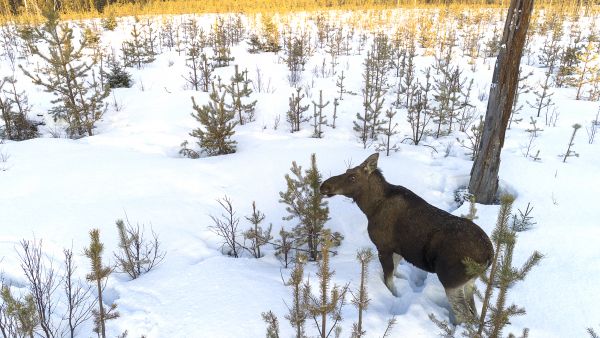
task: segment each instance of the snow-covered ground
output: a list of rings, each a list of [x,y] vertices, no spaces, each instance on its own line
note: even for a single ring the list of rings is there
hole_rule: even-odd
[[[191,118],[191,95],[200,103],[208,101],[208,94],[184,89],[185,59],[174,51],[166,51],[142,70],[131,70],[135,83],[132,88],[114,90],[109,99],[123,106],[117,111],[112,106],[98,126],[95,136],[74,140],[49,137],[54,122],[46,115],[43,137],[29,141],[0,143],[0,152],[9,156],[0,173],[0,272],[18,288],[25,282],[16,253],[21,239],[42,239],[45,252],[57,268],[61,264],[63,248],[74,248],[79,275],[84,278],[89,265],[82,252],[89,242],[88,230],[98,228],[105,247],[105,262],[112,262],[118,241],[115,220],[126,217],[133,223],[152,225],[167,253],[162,265],[133,282],[123,274],[112,274],[107,285],[107,302],[116,302],[121,316],[107,325],[111,338],[127,329],[131,337],[264,337],[265,326],[259,314],[270,309],[279,317],[283,338],[293,334],[285,318],[291,295],[281,278],[288,275],[270,248],[262,259],[225,257],[220,251],[220,239],[207,228],[213,224],[210,216],[222,213],[216,199],[229,195],[244,228],[249,227],[242,216],[250,214],[252,200],[266,216],[266,223],[273,223],[275,235],[284,224],[289,229],[294,223],[281,220],[286,215],[285,206],[278,202],[292,160],[308,168],[311,153],[316,153],[318,166],[324,178],[343,172],[350,161],[355,166],[375,150],[363,148],[352,128],[352,122],[361,108],[361,96],[345,96],[338,109],[337,129],[325,128],[324,139],[311,138],[311,127],[306,122],[299,133],[290,134],[285,118],[291,89],[287,80],[288,69],[272,54],[247,54],[245,42],[231,49],[235,59],[232,66],[216,70],[226,80],[232,75],[234,63],[249,70],[249,78],[255,78],[258,67],[273,89],[272,93],[257,93],[256,121],[236,128],[237,153],[230,155],[197,159],[181,158],[178,146],[198,124]],[[585,129],[599,110],[599,102],[575,101],[574,89],[553,89],[559,117],[555,127],[544,126],[543,117],[538,122],[543,128],[533,147],[540,150],[540,162],[522,156],[529,139],[527,120],[535,112],[525,104],[523,121],[508,131],[500,169],[501,189],[516,194],[515,210],[532,202],[536,226],[520,234],[513,262],[520,264],[536,249],[546,257],[510,294],[508,300],[526,308],[528,314],[513,319],[511,330],[516,333],[529,326],[531,337],[585,337],[585,328],[600,326],[600,294],[596,285],[600,277],[600,215],[597,198],[600,188],[600,139],[589,145]],[[364,319],[367,337],[381,336],[390,317],[398,319],[390,337],[436,337],[439,331],[428,318],[429,313],[446,320],[449,308],[440,280],[403,262],[395,282],[400,297],[393,297],[383,283],[379,262],[371,263],[368,287],[372,302]],[[467,204],[457,209],[454,192],[468,183],[472,161],[455,140],[459,133],[439,139],[428,137],[420,147],[401,143],[399,151],[380,157],[379,165],[389,182],[405,186],[435,205],[458,215],[467,213]],[[332,262],[335,283],[358,287],[359,267],[355,259],[357,249],[373,246],[366,233],[366,218],[350,200],[338,196],[328,200],[331,220],[326,225],[346,237]],[[482,114],[487,104],[476,97],[488,91],[493,60],[480,58],[475,73],[458,53],[456,62],[464,67],[464,76],[475,79],[472,102]],[[307,66],[302,85],[311,87],[312,100],[318,100],[318,91],[322,88],[325,101],[336,96],[335,77],[315,78],[311,70],[322,62],[325,52],[318,50]],[[360,93],[363,55],[342,56],[337,70],[345,70],[349,90]],[[27,91],[34,114],[43,114],[50,106],[50,95],[35,87],[17,70],[18,86]],[[115,32],[103,33],[101,43],[118,47],[128,35],[132,19],[124,19]],[[478,224],[489,234],[495,224],[498,206],[478,205]],[[585,126],[576,134],[574,150],[580,155],[561,162],[575,122]],[[343,336],[348,336],[358,313],[350,304],[344,308]],[[410,133],[403,109],[396,117],[401,132],[396,138],[397,143]],[[535,73],[529,80],[534,87],[545,71],[535,63],[524,68]],[[418,70],[434,62],[432,57],[417,56]],[[89,322],[80,330],[80,337],[93,336]],[[317,266],[308,264],[306,273],[314,280]],[[211,25],[214,16],[197,17],[205,25]],[[11,75],[4,59],[0,76]],[[522,102],[535,100],[531,93],[522,95]],[[533,41],[535,51],[544,42],[540,37]],[[308,332],[314,336],[316,330],[309,321]],[[332,104],[325,108],[331,122]],[[275,131],[274,126],[277,115],[282,120]],[[387,102],[393,101],[392,88]],[[390,75],[391,85],[398,80]]]

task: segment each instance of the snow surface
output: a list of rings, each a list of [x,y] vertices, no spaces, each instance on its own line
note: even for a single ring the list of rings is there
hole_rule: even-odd
[[[293,334],[284,316],[292,296],[281,280],[289,275],[269,248],[262,259],[230,258],[220,253],[220,239],[208,229],[212,216],[222,213],[215,199],[229,196],[239,217],[250,214],[252,200],[267,215],[266,224],[273,223],[275,235],[283,224],[289,229],[294,223],[281,220],[286,213],[277,193],[285,189],[285,176],[294,160],[308,167],[311,153],[316,153],[319,169],[325,178],[343,171],[350,162],[355,166],[375,150],[363,149],[352,129],[352,122],[361,105],[360,96],[345,96],[338,109],[337,129],[325,128],[325,139],[311,139],[311,127],[304,123],[302,132],[290,134],[284,117],[292,90],[287,81],[287,68],[272,54],[250,55],[244,43],[231,49],[236,59],[232,66],[217,70],[223,79],[229,79],[236,63],[254,79],[258,67],[266,81],[271,81],[273,93],[253,93],[258,102],[255,122],[236,128],[237,153],[229,155],[192,160],[178,156],[179,144],[186,139],[194,143],[188,133],[197,126],[191,115],[191,95],[200,103],[208,100],[207,94],[184,89],[185,59],[174,51],[166,51],[142,70],[131,70],[135,84],[131,89],[116,89],[108,100],[118,102],[122,109],[111,107],[99,125],[95,136],[74,140],[49,137],[54,123],[45,115],[44,138],[0,144],[0,152],[10,155],[0,174],[0,271],[18,289],[25,283],[16,252],[20,239],[42,239],[44,251],[57,267],[61,264],[63,248],[75,248],[79,276],[84,277],[89,265],[82,253],[89,241],[88,230],[98,228],[105,246],[105,262],[112,261],[118,240],[114,220],[127,216],[132,222],[154,227],[167,254],[163,264],[135,281],[117,273],[110,277],[107,288],[107,302],[115,301],[122,316],[106,325],[111,338],[126,330],[133,337],[263,337],[266,330],[259,313],[270,310],[279,316],[283,338]],[[515,210],[532,202],[536,226],[531,230],[520,234],[513,261],[518,266],[536,249],[546,257],[510,294],[508,300],[526,308],[528,315],[512,319],[511,331],[517,333],[529,326],[531,337],[582,337],[586,328],[600,326],[600,295],[596,284],[600,277],[600,214],[597,197],[600,190],[600,152],[597,144],[588,144],[584,127],[576,135],[574,148],[580,155],[561,162],[575,122],[587,127],[599,108],[598,102],[574,101],[575,93],[572,89],[553,89],[560,114],[556,127],[545,127],[533,145],[540,150],[541,161],[535,162],[521,154],[528,141],[527,122],[533,110],[525,105],[522,122],[508,131],[500,169],[501,189],[516,194]],[[380,263],[371,263],[368,287],[372,301],[364,319],[367,337],[381,337],[389,317],[398,319],[390,337],[436,337],[439,331],[428,319],[429,312],[444,320],[448,315],[448,304],[437,276],[425,273],[403,262],[394,281],[400,297],[393,297],[383,283]],[[467,204],[457,209],[453,191],[467,185],[472,162],[455,140],[459,133],[444,138],[424,140],[431,147],[400,144],[400,150],[380,159],[379,165],[389,182],[406,186],[434,205],[458,215],[467,214]],[[357,249],[373,246],[366,232],[366,218],[351,201],[339,196],[328,200],[331,220],[326,225],[346,238],[333,259],[334,283],[357,288],[359,269],[355,259]],[[494,59],[479,59],[477,72],[468,71],[467,59],[456,58],[465,69],[464,75],[476,79],[472,100],[481,114],[487,104],[475,96],[488,91]],[[349,91],[360,92],[363,55],[341,56],[338,68],[345,71]],[[46,113],[51,97],[17,72],[18,86],[28,92],[34,115]],[[116,47],[128,36],[132,18],[122,19],[116,32],[104,32],[101,43]],[[335,77],[315,78],[312,99],[317,100],[321,88],[327,101],[336,96]],[[498,206],[478,205],[478,224],[489,234],[495,223]],[[343,335],[347,337],[358,314],[350,304],[344,308]],[[325,52],[317,50],[303,76],[305,85],[314,81],[311,69],[322,62]],[[398,143],[409,133],[404,110],[400,110]],[[524,66],[536,74],[529,81],[535,85],[545,70],[535,64]],[[417,57],[419,70],[432,63],[431,57]],[[215,16],[197,16],[203,25],[211,25]],[[93,336],[88,322],[78,336]],[[310,263],[305,272],[314,280],[316,267]],[[0,71],[1,76],[11,75],[4,63]],[[308,333],[315,336],[316,329],[308,322]],[[520,100],[534,101],[532,94],[525,94]],[[282,119],[277,130],[273,128],[277,115]],[[304,21],[303,13],[288,20]],[[534,46],[541,46],[543,38],[537,37]],[[331,122],[332,104],[326,110]]]

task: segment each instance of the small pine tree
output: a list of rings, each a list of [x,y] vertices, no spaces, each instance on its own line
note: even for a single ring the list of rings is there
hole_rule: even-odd
[[[400,106],[408,107],[411,100],[411,96],[412,94],[411,89],[416,78],[415,74],[416,70],[416,66],[414,62],[414,59],[416,55],[416,50],[414,44],[408,47],[407,53],[403,61],[403,71],[399,80],[398,85],[396,91],[396,100],[394,103],[396,107],[402,107]]]
[[[60,119],[68,123],[67,131],[70,137],[92,136],[96,122],[100,120],[106,108],[104,101],[109,93],[108,88],[104,88],[98,83],[93,69],[97,61],[94,57],[91,63],[85,61],[84,49],[91,46],[92,41],[88,40],[89,35],[84,35],[79,45],[75,47],[73,29],[67,24],[60,24],[58,12],[51,6],[42,11],[46,21],[42,28],[35,28],[31,31],[32,36],[28,43],[32,53],[41,57],[46,62],[40,71],[34,73],[21,68],[26,76],[32,79],[33,83],[41,86],[57,97],[51,102],[55,105],[49,110],[55,121]],[[47,53],[36,44],[38,40],[45,41],[48,45]],[[92,82],[87,78],[91,76]]]
[[[223,17],[218,17],[213,26],[213,32],[212,30],[213,37],[212,41],[213,55],[211,58],[215,67],[223,67],[228,66],[230,62],[234,60],[235,58],[231,56],[230,43],[228,39],[226,26]]]
[[[384,136],[382,141],[378,147],[378,150],[386,150],[386,156],[389,156],[390,150],[397,151],[399,148],[397,144],[392,144],[391,141],[392,136],[398,134],[397,128],[398,124],[394,122],[394,118],[397,113],[394,109],[387,109],[385,115],[386,121],[385,127],[381,128]]]
[[[201,66],[203,61],[201,55],[205,55],[201,52],[203,51],[203,47],[201,42],[198,38],[198,34],[192,34],[187,42],[186,51],[186,66],[188,69],[188,74],[183,76],[190,87],[197,91],[200,90],[201,85],[203,76],[202,75]],[[191,25],[196,26],[194,19]],[[203,58],[206,60],[206,57]]]
[[[452,68],[448,63],[444,62],[441,67],[437,69],[441,74],[439,78],[434,79],[435,83],[434,88],[434,97],[439,104],[434,110],[433,119],[437,126],[435,136],[437,138],[446,134],[452,133],[452,128],[456,120],[459,111],[468,105],[468,101],[467,94],[463,92],[465,85],[466,79],[461,78],[462,72],[458,66]],[[441,126],[447,126],[447,130],[443,131]]]
[[[122,46],[122,50],[124,61],[126,67],[134,67],[141,69],[145,64],[153,62],[155,59],[154,47],[151,40],[150,41],[143,36],[144,32],[139,27],[138,23],[135,22],[130,33],[131,37],[130,39],[123,42]]]
[[[305,305],[308,300],[308,289],[303,287],[304,271],[304,266],[307,258],[303,255],[297,255],[296,258],[294,268],[291,273],[289,278],[285,285],[290,287],[292,290],[293,301],[292,306],[288,306],[289,313],[285,317],[290,323],[295,330],[295,338],[306,338],[305,327],[305,322],[309,315]]]
[[[287,220],[298,219],[298,223],[293,230],[295,243],[300,246],[306,245],[308,253],[309,260],[314,261],[318,261],[321,244],[319,239],[325,230],[324,225],[329,220],[327,202],[323,201],[323,197],[320,193],[321,175],[317,168],[315,154],[311,154],[311,167],[303,173],[302,168],[293,161],[291,171],[294,177],[286,174],[287,191],[280,193],[280,202],[287,205],[286,210],[290,214],[282,219]],[[336,246],[340,244],[342,237],[338,232],[332,235]]]
[[[249,47],[247,50],[249,53],[254,54],[260,53],[263,49],[263,45],[258,35],[254,33],[250,35],[248,40],[247,43]]]
[[[581,128],[581,124],[575,124],[571,127],[573,127],[573,132],[571,136],[567,150],[563,156],[563,163],[566,162],[567,157],[579,157],[579,154],[572,150],[571,149],[571,148],[574,144],[574,140],[577,130]]]
[[[301,94],[301,89],[300,87],[296,89],[296,94],[292,93],[291,97],[289,99],[289,109],[286,115],[287,120],[290,124],[290,129],[291,133],[299,131],[301,127],[301,123],[308,121],[308,118],[304,117],[304,113],[309,109],[309,105],[303,106],[302,103],[302,99],[306,96],[303,94]]]
[[[551,96],[555,93],[550,92],[550,79],[551,73],[546,71],[544,83],[539,83],[538,88],[541,88],[541,92],[538,90],[534,90],[534,94],[536,98],[535,104],[528,103],[530,107],[536,109],[537,113],[536,117],[540,118],[540,114],[543,108],[549,109],[553,104]]]
[[[269,52],[278,53],[282,48],[280,41],[280,35],[279,30],[272,16],[267,16],[264,12],[261,17],[262,29],[262,41],[263,39],[262,48],[263,52]]]
[[[32,293],[18,298],[12,294],[9,286],[2,283],[0,285],[0,299],[3,304],[0,304],[0,314],[3,320],[0,326],[3,337],[29,337],[33,338],[36,328],[39,324],[39,319],[37,314],[35,301]]]
[[[319,92],[319,102],[312,101],[314,108],[313,121],[314,121],[313,125],[314,129],[313,137],[318,138],[322,138],[323,136],[322,126],[327,125],[327,121],[326,117],[323,113],[323,108],[330,104],[330,100],[323,104],[322,89]]]
[[[236,149],[236,141],[230,139],[235,133],[234,129],[238,122],[234,120],[236,114],[232,111],[227,109],[225,102],[225,96],[226,92],[219,94],[213,82],[209,103],[201,107],[197,105],[194,98],[192,96],[193,108],[196,112],[191,115],[204,127],[195,129],[189,135],[198,138],[198,144],[208,156],[212,156],[235,153]]]
[[[201,90],[204,92],[208,92],[212,82],[213,82],[213,73],[215,68],[213,64],[209,63],[206,54],[200,54],[200,62],[199,66],[200,80]]]
[[[268,324],[267,329],[266,338],[280,338],[279,333],[279,322],[276,316],[272,311],[267,311],[269,312],[265,312],[261,313],[262,319]]]
[[[275,247],[276,249],[275,254],[281,261],[286,269],[288,268],[289,264],[293,259],[293,246],[294,242],[293,233],[286,231],[284,227],[282,227],[279,232],[279,238],[275,242]]]
[[[424,72],[426,81],[424,85],[417,81],[417,83],[411,90],[410,99],[408,103],[408,108],[407,121],[409,122],[411,129],[411,139],[414,144],[418,145],[427,132],[427,126],[433,117],[431,116],[432,108],[429,102],[429,94],[432,88],[430,77],[431,79],[430,72],[431,68],[428,67]]]
[[[330,231],[325,230],[322,237],[321,254],[321,259],[318,264],[318,268],[317,275],[319,283],[319,291],[318,295],[313,295],[310,291],[310,286],[308,282],[305,283],[305,287],[308,298],[306,303],[306,307],[310,315],[314,320],[321,338],[328,338],[331,332],[336,332],[337,337],[342,329],[338,325],[342,319],[341,313],[342,309],[345,304],[345,295],[348,289],[347,285],[342,287],[335,285],[331,286],[331,279],[335,272],[330,266],[330,257],[329,250],[332,244]],[[332,321],[328,323],[328,318]]]
[[[252,224],[252,227],[247,230],[243,233],[244,238],[250,241],[250,247],[245,248],[256,258],[259,258],[263,256],[260,248],[270,242],[273,238],[271,234],[272,228],[271,223],[267,229],[263,229],[260,225],[264,220],[265,216],[263,213],[256,209],[256,204],[254,201],[252,204],[252,215],[244,217]]]
[[[90,246],[84,249],[84,255],[90,259],[91,267],[91,271],[86,277],[88,281],[96,283],[99,309],[93,311],[94,323],[94,330],[98,335],[99,337],[106,338],[106,321],[120,317],[115,303],[112,304],[106,309],[103,300],[103,293],[105,285],[105,281],[113,270],[102,263],[102,253],[104,249],[104,245],[100,241],[98,228],[90,231]]]
[[[119,60],[117,58],[114,52],[108,57],[107,64],[108,71],[104,71],[103,75],[106,79],[106,84],[110,89],[117,88],[131,88],[132,84],[131,74],[126,71]]]
[[[496,227],[492,234],[492,240],[495,245],[496,252],[490,273],[490,277],[488,283],[485,294],[485,298],[489,299],[490,290],[494,285],[498,288],[495,305],[490,305],[490,320],[488,328],[480,328],[479,334],[485,332],[492,338],[500,337],[504,328],[509,322],[509,318],[515,315],[521,315],[525,313],[525,310],[514,305],[506,306],[506,296],[509,288],[513,286],[515,282],[522,281],[532,268],[539,263],[543,256],[536,250],[519,270],[512,266],[512,259],[517,237],[515,229],[509,225],[510,210],[514,199],[512,196],[504,196],[501,200],[501,209]],[[480,319],[480,323],[485,322],[487,312],[482,309],[482,313]],[[484,304],[488,303],[484,298]]]
[[[284,37],[284,49],[285,55],[284,59],[289,71],[288,79],[291,86],[296,86],[300,81],[302,72],[305,68],[305,66],[313,52],[310,41],[310,35],[305,31],[294,34],[290,32]]]
[[[521,76],[522,68],[519,68],[519,74],[518,87],[515,96],[513,105],[507,129],[511,128],[513,121],[516,125],[524,119],[515,117],[519,114],[523,107],[523,105],[519,103],[519,97],[523,94],[529,93],[532,88],[528,85],[527,79],[534,73],[532,72]]]
[[[483,116],[480,116],[478,123],[472,125],[469,132],[465,132],[466,137],[470,144],[467,144],[465,140],[457,139],[458,142],[465,148],[471,151],[469,155],[471,156],[471,160],[475,160],[479,153],[479,148],[484,125]]]
[[[352,292],[352,304],[358,309],[358,321],[353,324],[352,338],[360,338],[365,336],[366,332],[363,327],[362,322],[364,312],[368,307],[370,301],[367,290],[368,266],[374,257],[372,250],[367,248],[358,251],[356,257],[361,267],[360,282],[359,288],[356,293]]]
[[[0,128],[0,138],[18,141],[35,138],[39,135],[38,130],[38,124],[28,118],[27,115],[31,109],[28,103],[28,99],[24,91],[20,93],[16,87],[16,79],[13,77],[6,77],[0,80],[0,119],[4,121],[4,126]]]
[[[127,223],[120,219],[116,221],[119,238],[119,252],[114,254],[118,267],[120,271],[126,273],[132,280],[138,278],[143,274],[148,272],[162,262],[166,254],[160,247],[160,243],[157,234],[151,229],[152,237],[151,241],[144,237],[144,227],[140,228],[139,224],[134,226],[126,219]]]
[[[582,90],[584,86],[590,83],[593,76],[600,70],[600,66],[596,62],[599,57],[598,53],[595,49],[595,45],[593,41],[589,41],[584,50],[580,52],[578,56],[577,55],[578,65],[574,71],[574,75],[571,82],[577,89],[576,100],[580,100],[582,97]]]
[[[105,16],[101,21],[101,25],[104,29],[109,31],[113,31],[117,28],[118,24],[117,20],[116,19],[115,12],[112,10],[108,10],[110,11],[107,11]]]
[[[251,82],[247,76],[247,70],[240,73],[238,70],[238,65],[235,65],[235,70],[234,74],[231,78],[231,84],[225,87],[226,92],[231,95],[232,101],[228,108],[238,115],[238,121],[240,125],[254,120],[254,112],[257,101],[256,100],[246,103],[242,102],[242,98],[249,98],[253,91],[249,86]]]
[[[343,69],[338,77],[337,76],[336,83],[336,87],[338,87],[339,99],[339,100],[343,100],[343,94],[348,92],[344,84],[344,81],[346,78],[344,74],[344,73]]]
[[[524,218],[512,217],[514,223],[510,224],[512,204],[515,198],[509,195],[503,195],[500,200],[501,204],[497,222],[491,237],[495,249],[491,264],[489,274],[485,274],[486,267],[467,259],[463,262],[469,274],[480,277],[486,286],[483,295],[475,288],[474,293],[482,301],[481,315],[469,312],[460,314],[465,320],[462,336],[499,338],[503,337],[503,331],[509,323],[511,317],[525,314],[525,309],[513,304],[507,306],[507,296],[510,289],[519,281],[523,281],[532,268],[538,264],[544,256],[535,250],[519,269],[511,265],[518,232],[528,228],[521,225]],[[455,337],[457,327],[451,327],[447,321],[440,321],[431,313],[429,318],[442,330],[441,335],[447,337]],[[523,337],[527,337],[528,329],[523,329]],[[526,222],[531,222],[530,217]],[[511,333],[510,337],[515,337]]]
[[[336,121],[338,116],[337,115],[337,107],[339,106],[339,102],[338,98],[334,98],[333,106],[334,110],[333,108],[332,120],[333,119],[331,127],[334,129],[336,128]]]

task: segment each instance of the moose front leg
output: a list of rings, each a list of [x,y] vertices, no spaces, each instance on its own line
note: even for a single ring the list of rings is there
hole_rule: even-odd
[[[383,272],[384,282],[387,287],[392,293],[395,296],[397,296],[396,290],[393,281],[395,265],[394,258],[394,253],[392,252],[378,251],[378,255],[382,268]]]

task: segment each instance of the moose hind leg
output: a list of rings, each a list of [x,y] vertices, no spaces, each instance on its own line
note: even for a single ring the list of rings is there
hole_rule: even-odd
[[[379,252],[378,256],[382,267],[383,272],[384,282],[387,287],[392,293],[395,297],[397,295],[393,281],[395,265],[394,264],[394,254],[390,252]]]
[[[450,306],[450,322],[455,325],[458,325],[465,322],[469,312],[470,312],[465,293],[464,287],[462,286],[455,288],[446,288],[445,290]]]
[[[394,268],[393,271],[393,275],[399,278],[403,278],[407,279],[406,277],[401,274],[398,270],[399,263],[401,262],[403,258],[401,255],[394,253],[393,256],[393,264]]]
[[[478,317],[477,310],[474,299],[475,286],[475,282],[476,278],[472,278],[474,279],[469,280],[464,286],[465,299],[469,308],[470,313],[475,317]]]

